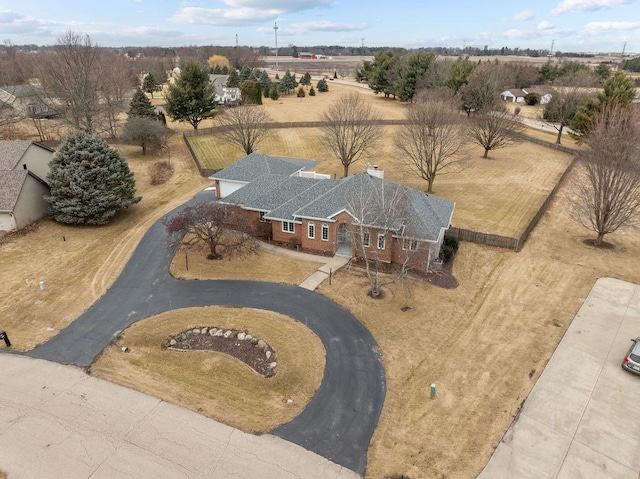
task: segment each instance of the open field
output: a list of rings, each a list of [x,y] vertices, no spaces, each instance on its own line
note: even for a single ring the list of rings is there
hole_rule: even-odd
[[[45,218],[38,222],[35,231],[11,239],[0,246],[0,281],[3,300],[0,309],[2,328],[9,332],[15,350],[28,350],[45,341],[71,322],[102,296],[118,275],[144,233],[161,215],[184,202],[209,183],[198,176],[190,156],[178,134],[171,139],[169,159],[175,168],[174,176],[165,185],[153,186],[149,185],[148,166],[161,157],[154,155],[141,156],[138,148],[124,146],[120,148],[129,159],[130,168],[135,174],[137,191],[143,198],[140,203],[118,214],[108,225],[96,227],[66,226]],[[38,281],[45,281],[45,291],[39,291]],[[25,284],[28,278],[32,283],[30,288]]]
[[[482,159],[482,148],[473,145],[467,154],[469,160],[468,167],[460,173],[451,175],[444,174],[437,177],[434,187],[435,194],[456,202],[453,224],[458,227],[507,236],[518,237],[533,216],[570,162],[571,156],[527,141],[520,144],[491,152],[489,159]],[[273,129],[271,135],[260,144],[259,151],[266,154],[322,161],[314,170],[342,178],[342,165],[321,142],[321,132],[314,128]],[[426,185],[420,178],[409,173],[399,157],[393,144],[393,138],[399,126],[387,126],[380,146],[370,161],[384,170],[387,179],[423,190]],[[204,168],[218,168],[232,163],[245,156],[241,151],[228,144],[218,142],[213,135],[203,135],[189,138],[198,156],[206,161]],[[366,162],[362,161],[351,166],[350,173],[361,172],[366,169]],[[547,135],[549,140],[554,141],[553,135]]]
[[[324,373],[325,355],[321,340],[299,322],[285,316],[271,312],[245,308],[206,307],[177,310],[142,320],[124,331],[115,343],[104,351],[90,368],[91,374],[182,406],[247,432],[265,433],[292,419],[302,411],[320,385]],[[227,329],[245,330],[254,336],[265,340],[274,350],[278,364],[275,376],[265,379],[240,361],[225,354],[207,351],[173,351],[160,347],[167,338],[187,329],[203,326],[217,327]],[[121,354],[122,344],[130,348],[129,354]],[[292,399],[293,403],[287,405],[287,399]]]
[[[323,262],[300,261],[261,249],[258,254],[234,259],[230,261],[225,259],[212,261],[206,259],[207,252],[204,248],[192,249],[187,252],[183,249],[178,250],[170,267],[170,273],[180,279],[228,279],[266,281],[298,285],[321,266]],[[187,263],[188,254],[188,270],[186,269]]]
[[[411,297],[398,285],[388,287],[386,298],[376,302],[366,296],[367,282],[358,272],[338,272],[331,287],[325,281],[320,291],[350,309],[372,332],[381,349],[387,377],[387,394],[384,409],[369,452],[367,477],[378,478],[393,474],[404,474],[412,478],[471,478],[478,474],[508,427],[596,279],[607,275],[640,284],[640,238],[634,229],[617,233],[608,238],[615,246],[615,250],[599,250],[583,245],[582,240],[591,236],[567,217],[564,188],[519,254],[462,242],[453,268],[460,285],[456,290],[443,290],[421,282],[414,282]],[[429,400],[430,383],[437,383],[437,399]],[[406,304],[413,309],[406,312],[399,311]]]

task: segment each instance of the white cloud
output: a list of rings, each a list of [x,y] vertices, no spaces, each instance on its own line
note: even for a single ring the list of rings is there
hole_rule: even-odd
[[[348,32],[364,30],[371,27],[369,23],[358,23],[354,24],[350,23],[341,23],[321,21],[315,21],[313,22],[296,23],[285,26],[280,26],[278,30],[279,36],[286,36],[303,35],[315,32]],[[263,27],[257,29],[259,32],[267,34],[273,34],[273,28]]]
[[[517,13],[513,16],[513,20],[520,21],[524,21],[532,19],[535,15],[533,11],[529,10],[524,10],[526,11],[521,11]]]
[[[330,7],[334,2],[330,0],[225,0],[224,3],[232,7],[258,9],[277,10],[283,13],[291,13],[304,11],[313,9]]]
[[[597,35],[601,34],[605,32],[613,31],[628,30],[633,30],[640,29],[640,22],[590,22],[585,26],[585,30],[586,34],[591,35]]]
[[[543,31],[547,30],[554,29],[554,25],[547,21],[543,21],[538,24],[537,28],[539,31]]]
[[[276,10],[245,8],[231,9],[211,9],[196,7],[184,7],[170,19],[177,23],[220,25],[218,26],[246,24],[244,25],[256,24],[260,24],[266,21],[276,19],[281,12]]]
[[[608,9],[628,3],[628,0],[564,0],[558,4],[556,8],[551,11],[552,15],[557,16],[565,13],[586,12],[594,11],[602,9]]]

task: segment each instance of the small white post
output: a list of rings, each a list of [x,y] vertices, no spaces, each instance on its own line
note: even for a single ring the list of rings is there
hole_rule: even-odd
[[[430,386],[430,395],[431,399],[435,399],[436,395],[436,384],[434,383],[433,382]]]
[[[44,291],[45,289],[45,283],[44,281],[40,281],[39,283],[39,287],[41,291]]]

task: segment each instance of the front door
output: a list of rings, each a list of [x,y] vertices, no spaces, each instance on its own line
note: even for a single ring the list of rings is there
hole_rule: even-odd
[[[352,235],[347,224],[343,223],[338,226],[337,233],[337,245],[336,254],[340,256],[352,256]]]

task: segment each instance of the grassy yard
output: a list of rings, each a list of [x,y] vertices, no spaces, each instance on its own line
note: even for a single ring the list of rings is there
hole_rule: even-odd
[[[140,321],[127,329],[113,345],[106,349],[91,367],[92,375],[118,383],[182,406],[247,432],[265,433],[297,416],[311,399],[320,385],[324,373],[325,353],[320,339],[299,322],[285,316],[271,312],[245,308],[208,307],[204,308],[189,308],[166,313]],[[278,365],[276,375],[265,379],[240,361],[225,354],[205,351],[173,351],[160,347],[167,338],[184,330],[200,326],[207,326],[248,331],[251,335],[265,340],[275,351]],[[131,349],[128,354],[121,353],[122,344]]]
[[[265,281],[292,284],[299,284],[321,266],[323,262],[301,261],[266,251],[261,249],[258,254],[234,259],[230,261],[225,259],[212,261],[206,259],[207,252],[202,248],[187,251],[179,250],[175,256],[170,268],[171,275],[181,279],[231,279]],[[187,260],[189,269],[187,270]]]
[[[83,227],[62,225],[47,219],[40,220],[31,233],[11,238],[0,246],[0,286],[4,300],[0,306],[1,327],[9,332],[15,350],[28,350],[45,341],[74,320],[100,297],[114,281],[144,233],[160,216],[187,200],[209,183],[198,176],[192,161],[180,137],[175,135],[171,140],[170,159],[176,172],[167,184],[156,186],[150,186],[148,170],[150,164],[159,159],[157,155],[142,156],[137,148],[125,146],[120,148],[129,159],[130,167],[135,175],[138,193],[143,197],[142,201],[128,210],[120,213],[107,225],[98,227]],[[45,290],[41,292],[38,286],[39,281],[45,281]],[[31,280],[31,287],[27,287],[26,279]]]

